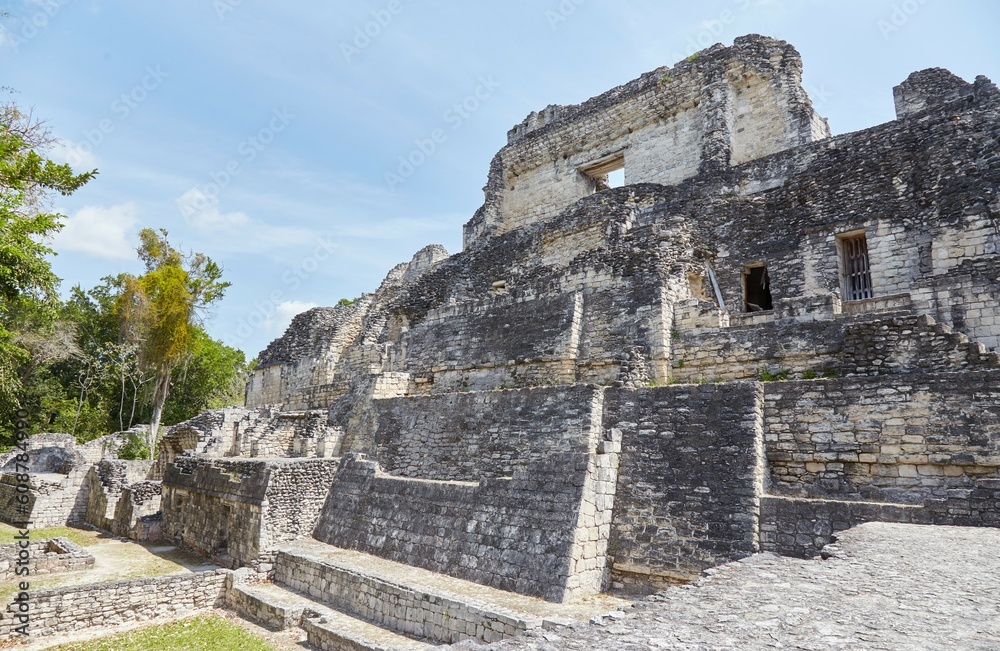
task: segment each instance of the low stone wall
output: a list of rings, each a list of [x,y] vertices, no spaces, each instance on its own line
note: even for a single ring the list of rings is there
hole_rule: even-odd
[[[760,401],[763,394],[758,383],[731,383],[638,389],[609,389],[606,396],[605,427],[621,429],[622,445],[610,546],[612,578],[617,588],[645,593],[674,582],[695,579],[703,569],[758,552],[757,515],[763,477]]]
[[[195,613],[225,604],[226,574],[220,570],[201,573],[165,576],[156,578],[84,585],[30,592],[28,600],[28,631],[32,639],[79,632],[88,628],[111,627],[132,623],[171,619]],[[10,637],[21,638],[16,629],[24,623],[19,621],[20,603],[15,596],[0,615],[0,640]]]
[[[65,538],[59,537],[51,539],[29,542],[25,548],[18,543],[0,545],[0,579],[15,579],[19,576],[18,571],[25,567],[29,568],[26,577],[88,569],[94,567],[95,559],[92,554]],[[20,562],[26,559],[26,563]]]
[[[163,483],[161,506],[163,516],[162,537],[226,565],[236,566],[254,563],[263,554],[278,544],[309,535],[318,518],[330,484],[339,465],[339,459],[287,459],[266,461],[241,459],[199,459],[182,457],[168,467]]]
[[[1000,527],[1000,479],[979,480],[973,489],[954,489],[947,498],[932,498],[919,505],[770,496],[763,498],[761,506],[761,550],[799,557],[813,557],[836,538],[836,534],[862,523],[874,521],[957,526]]]
[[[615,480],[611,470],[602,471],[608,488],[602,488],[588,475],[597,473],[598,466],[612,466],[612,460],[600,461],[596,458],[608,455],[554,454],[546,461],[532,464],[509,479],[483,479],[479,484],[406,479],[387,475],[363,455],[348,455],[334,481],[313,536],[337,547],[355,549],[400,562],[503,589],[559,601],[599,591],[604,565],[611,503],[608,494]]]
[[[298,626],[302,623],[302,617],[306,606],[300,603],[290,604],[284,603],[277,599],[270,598],[258,591],[254,591],[251,587],[234,582],[227,590],[226,604],[234,610],[276,630],[283,630]]]
[[[861,502],[768,496],[761,501],[761,551],[768,551],[790,556],[809,558],[817,555],[824,546],[834,541],[837,533],[866,522],[876,521],[904,523],[923,522],[922,506],[867,502]]]
[[[592,448],[595,430],[599,428],[600,389],[578,385],[499,391],[471,392],[420,397],[396,398],[372,401],[377,421],[372,454],[386,472],[399,476],[439,480],[477,481],[482,477],[510,477],[516,470],[558,452],[586,452]]]
[[[1000,477],[1000,371],[973,371],[961,373],[939,373],[767,383],[764,398],[765,439],[773,493],[792,496],[921,504],[927,498],[946,498],[954,489],[972,489],[977,480]]]
[[[392,583],[373,576],[366,576],[298,554],[293,555],[283,551],[278,554],[275,579],[282,584],[342,611],[392,630],[443,643],[452,643],[467,639],[493,642],[514,636],[541,624],[536,620],[525,620],[524,616],[458,599],[451,595],[426,591]],[[280,619],[282,615],[274,614],[272,620]]]

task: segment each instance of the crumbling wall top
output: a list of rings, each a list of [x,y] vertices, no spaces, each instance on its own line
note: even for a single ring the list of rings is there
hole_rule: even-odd
[[[580,104],[567,106],[552,105],[531,114],[508,133],[508,143],[491,162],[484,205],[465,227],[465,246],[537,222],[546,221],[577,201],[610,186],[610,174],[622,171],[625,184],[650,183],[673,185],[699,175],[718,171],[829,136],[829,126],[815,111],[802,85],[802,60],[795,48],[783,41],[758,35],[738,37],[730,47],[717,44],[671,67],[662,67]]]
[[[929,68],[911,73],[903,82],[893,88],[894,101],[897,119],[908,117],[948,105],[963,99],[973,101],[984,98],[1000,99],[1000,90],[985,76],[978,76],[974,83],[969,83],[944,68]]]

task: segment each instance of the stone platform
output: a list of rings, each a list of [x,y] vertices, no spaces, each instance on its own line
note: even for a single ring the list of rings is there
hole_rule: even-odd
[[[669,589],[642,602],[621,617],[555,630],[528,632],[525,636],[486,647],[505,651],[528,650],[542,651],[607,649],[633,651],[649,649],[739,651],[763,649],[814,650],[961,649],[965,651],[994,651],[1000,647],[1000,531],[996,529],[869,523],[841,533],[837,543],[824,549],[827,559],[804,560],[761,554],[711,570],[709,577],[692,584]],[[455,649],[484,649],[461,643]]]
[[[568,604],[559,604],[488,587],[354,551],[341,549],[313,541],[304,541],[280,549],[275,564],[275,583],[256,585],[234,585],[228,603],[239,612],[275,629],[301,627],[307,633],[309,643],[321,649],[401,649],[422,648],[428,645],[473,640],[481,643],[500,641],[537,628],[551,628],[615,611],[629,602],[603,595]]]

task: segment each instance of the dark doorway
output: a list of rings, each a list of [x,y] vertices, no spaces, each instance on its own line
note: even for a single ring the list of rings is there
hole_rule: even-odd
[[[745,280],[745,312],[772,310],[773,306],[768,273],[766,265],[746,267],[744,276]]]

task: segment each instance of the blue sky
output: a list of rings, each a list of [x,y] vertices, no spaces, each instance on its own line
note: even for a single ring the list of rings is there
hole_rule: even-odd
[[[806,88],[836,134],[862,129],[894,118],[891,89],[915,69],[943,66],[970,81],[980,73],[1000,82],[1000,48],[996,40],[1000,3],[933,0],[720,0],[709,2],[554,0],[471,3],[394,0],[329,1],[185,0],[170,3],[93,0],[7,0],[0,35],[0,85],[13,86],[17,103],[34,108],[64,141],[52,156],[101,173],[75,196],[58,199],[55,206],[68,216],[66,228],[55,240],[54,268],[67,289],[78,282],[89,288],[105,275],[140,269],[133,252],[140,227],[167,228],[174,243],[208,254],[222,264],[233,286],[206,324],[211,335],[254,355],[281,332],[295,312],[374,290],[388,270],[428,243],[441,243],[452,253],[461,249],[461,227],[481,203],[490,158],[504,145],[508,128],[550,103],[577,103],[662,65],[671,65],[701,47],[752,32],[789,40],[803,54]],[[400,175],[399,161],[439,128],[447,135],[417,168]]]

